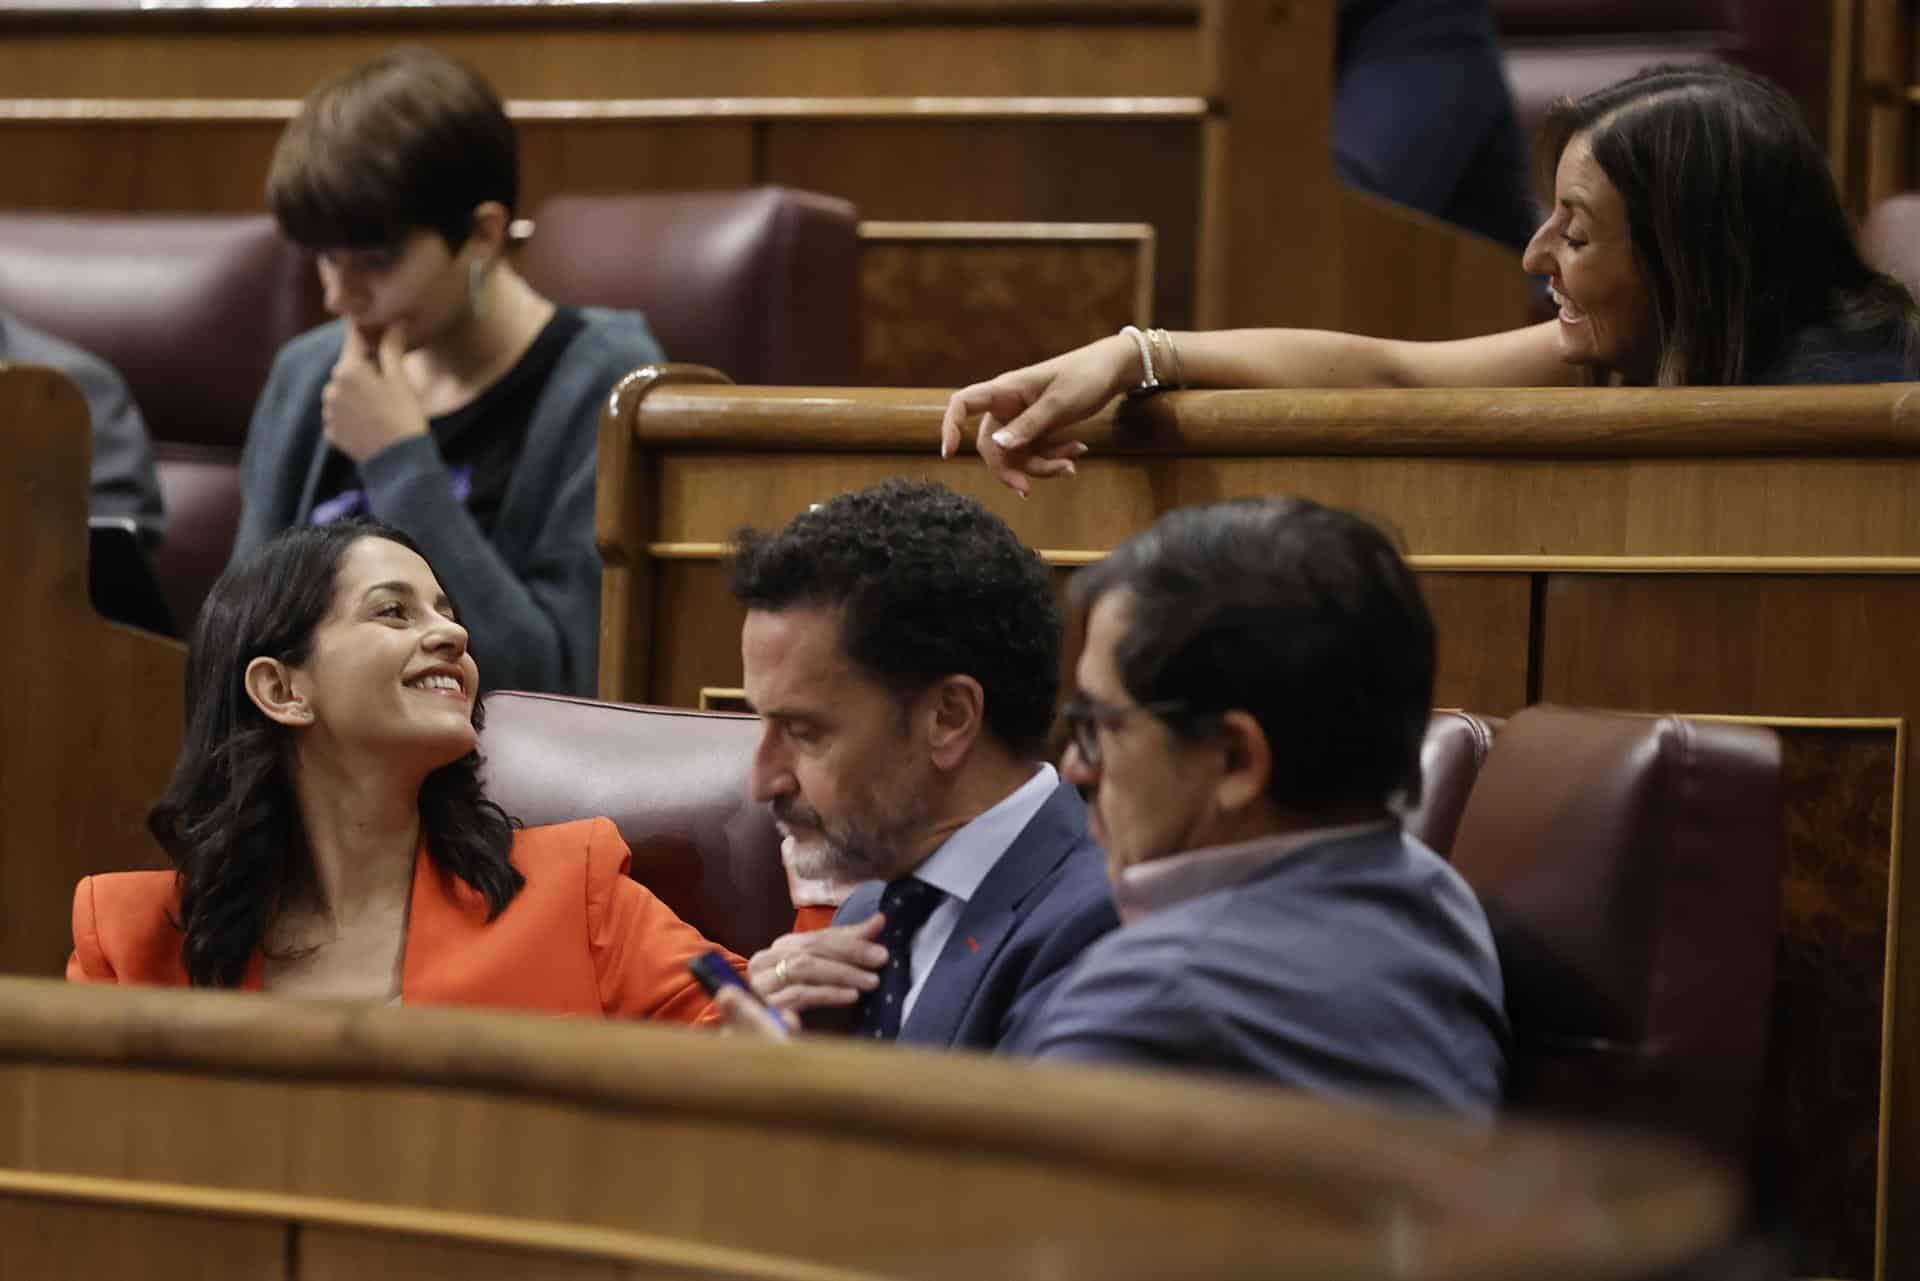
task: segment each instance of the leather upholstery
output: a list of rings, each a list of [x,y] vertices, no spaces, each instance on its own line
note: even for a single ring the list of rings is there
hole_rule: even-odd
[[[740,384],[845,385],[855,381],[857,362],[857,216],[845,200],[773,186],[743,190],[555,196],[535,214],[533,238],[519,252],[517,266],[534,287],[561,302],[641,309],[672,360],[715,367]]]
[[[1503,721],[1460,711],[1436,711],[1431,715],[1421,754],[1423,781],[1421,803],[1401,816],[1405,829],[1443,857],[1450,853],[1470,792]]]
[[[1920,194],[1906,193],[1883,200],[1871,210],[1860,231],[1861,250],[1870,264],[1899,280],[1910,289],[1920,294]]]
[[[125,378],[154,438],[156,468],[167,518],[167,537],[153,552],[155,573],[174,619],[185,628],[226,561],[239,515],[237,462],[256,397],[280,344],[326,318],[309,256],[281,237],[270,216],[224,216],[0,214],[0,307],[103,358]]]
[[[279,346],[327,318],[310,256],[282,238],[270,216],[0,214],[0,307],[95,353],[124,375],[152,433],[169,533],[154,555],[154,568],[174,619],[187,628],[228,557],[240,510],[237,463],[252,409]],[[857,365],[856,217],[846,201],[765,186],[747,190],[553,198],[544,207],[519,263],[533,283],[561,303],[639,308],[675,360],[714,365],[742,383],[848,383]]]
[[[1540,706],[1520,711],[1503,726],[1480,773],[1454,841],[1452,862],[1478,892],[1495,929],[1516,1041],[1510,1097],[1518,1107],[1649,1126],[1693,1137],[1738,1163],[1750,1156],[1755,1138],[1770,1016],[1783,842],[1777,736],[1761,728]]]
[[[499,692],[488,696],[481,748],[488,795],[529,826],[603,815],[612,819],[633,851],[632,874],[704,935],[747,956],[792,928],[795,919],[779,849],[780,839],[766,811],[749,797],[749,768],[760,730],[755,716],[636,706],[529,693]]]

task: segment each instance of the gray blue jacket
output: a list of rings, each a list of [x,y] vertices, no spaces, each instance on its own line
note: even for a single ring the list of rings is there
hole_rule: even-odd
[[[1338,1098],[1419,1103],[1479,1117],[1494,1113],[1502,1097],[1508,1039],[1500,968],[1486,917],[1469,887],[1441,858],[1391,824],[1364,833],[1311,843],[1274,858],[1246,879],[1168,901],[1139,917],[1123,903],[1127,923],[1089,949],[1037,1012],[1001,1047],[1003,1052],[1061,1059],[1207,1070],[1255,1077]]]
[[[509,688],[591,695],[597,686],[597,648],[601,566],[593,538],[597,433],[601,409],[611,386],[630,370],[665,359],[643,318],[637,313],[582,309],[587,323],[563,352],[539,397],[515,471],[489,540],[456,497],[448,470],[432,437],[409,438],[360,465],[372,515],[413,537],[465,617],[483,688]],[[243,512],[233,552],[236,559],[284,528],[308,522],[327,449],[310,407],[318,401],[343,344],[343,327],[337,321],[299,336],[281,349],[255,410],[242,460]]]

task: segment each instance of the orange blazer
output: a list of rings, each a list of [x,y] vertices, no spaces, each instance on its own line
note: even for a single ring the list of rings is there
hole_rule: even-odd
[[[660,1019],[697,1024],[717,1022],[718,1014],[685,965],[713,945],[644,887],[626,875],[632,855],[610,820],[598,818],[516,831],[510,857],[527,880],[500,916],[488,922],[484,897],[431,862],[423,840],[414,872],[401,984],[403,1004],[462,1004],[545,1012]],[[171,924],[179,906],[173,872],[130,872],[88,876],[76,888],[73,912],[74,949],[67,966],[68,980],[187,986],[188,976],[181,959],[182,934]],[[264,956],[255,950],[241,987],[260,990]],[[727,953],[737,970],[745,963]]]

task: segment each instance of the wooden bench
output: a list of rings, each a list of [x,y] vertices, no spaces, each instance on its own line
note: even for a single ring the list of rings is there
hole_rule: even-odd
[[[1920,615],[1920,386],[1778,389],[1184,392],[1133,404],[1096,424],[1078,476],[1019,501],[969,455],[943,463],[935,451],[944,390],[736,388],[680,370],[624,383],[603,421],[598,532],[604,563],[601,696],[690,706],[722,699],[739,685],[738,610],[726,586],[725,543],[739,525],[777,526],[814,500],[896,474],[935,478],[988,504],[1065,576],[1172,507],[1238,495],[1293,492],[1379,514],[1402,531],[1440,627],[1439,704],[1501,714],[1537,701],[1752,720],[1776,728],[1783,740],[1788,836],[1769,1084],[1776,1145],[1793,1163],[1805,1274],[1862,1278],[1920,1267],[1920,1146],[1920,952],[1902,943],[1920,931],[1920,881],[1901,874],[1920,841],[1898,817],[1920,801],[1906,728],[1920,713],[1920,666],[1911,655]]]

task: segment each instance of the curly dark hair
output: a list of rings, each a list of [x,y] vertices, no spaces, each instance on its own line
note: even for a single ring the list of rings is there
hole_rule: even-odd
[[[381,538],[419,552],[405,533],[371,521],[347,521],[287,530],[227,569],[209,594],[192,635],[186,679],[187,728],[169,787],[149,813],[148,826],[177,869],[183,962],[193,985],[235,987],[242,981],[250,958],[289,893],[312,886],[314,871],[289,776],[294,731],[269,720],[245,692],[248,663],[263,654],[295,667],[308,659],[315,630],[332,606],[338,565],[349,547],[363,538]],[[470,885],[486,899],[490,919],[505,908],[525,882],[508,857],[516,821],[483,795],[477,750],[430,773],[420,789],[419,808],[430,857],[438,867]],[[477,731],[483,723],[482,705],[476,701],[472,720]]]
[[[1300,498],[1256,498],[1172,511],[1073,579],[1072,599],[1083,612],[1113,591],[1130,592],[1128,627],[1114,654],[1122,683],[1137,703],[1185,703],[1185,715],[1163,718],[1173,732],[1198,737],[1226,711],[1244,710],[1260,724],[1273,752],[1270,795],[1279,806],[1302,814],[1385,807],[1397,796],[1414,804],[1421,795],[1420,755],[1430,711],[1436,662],[1436,631],[1416,580],[1389,534],[1360,515]]]
[[[815,505],[775,534],[745,528],[735,535],[734,595],[750,611],[777,611],[807,607],[833,607],[842,611],[842,645],[850,660],[901,697],[917,694],[948,675],[969,675],[983,687],[985,728],[1008,750],[1023,756],[1042,752],[1058,698],[1061,620],[1046,566],[1006,524],[975,501],[936,484],[895,479]]]

